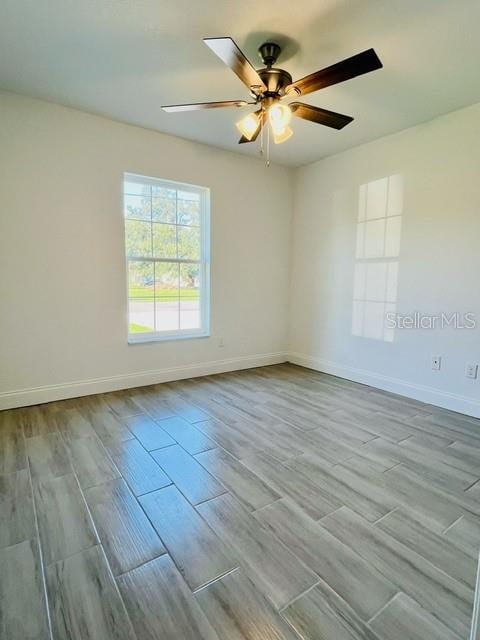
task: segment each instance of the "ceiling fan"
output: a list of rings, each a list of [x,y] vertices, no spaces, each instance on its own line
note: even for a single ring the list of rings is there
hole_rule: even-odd
[[[249,89],[253,101],[239,100],[163,106],[163,110],[170,112],[179,112],[222,107],[242,107],[250,105],[258,105],[259,109],[249,114],[236,124],[242,135],[238,144],[254,142],[268,120],[276,144],[284,142],[290,138],[293,132],[289,125],[292,115],[339,130],[351,122],[354,118],[297,101],[288,104],[281,101],[290,98],[295,98],[344,81],[380,68],[383,66],[374,49],[369,49],[335,64],[313,73],[293,82],[292,77],[287,71],[273,66],[276,62],[282,48],[274,42],[266,42],[259,47],[259,54],[266,67],[256,70],[230,36],[218,38],[204,38],[205,43],[242,81]]]

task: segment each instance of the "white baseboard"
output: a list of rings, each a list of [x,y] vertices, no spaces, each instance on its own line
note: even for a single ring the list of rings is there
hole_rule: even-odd
[[[480,418],[480,401],[464,396],[443,391],[430,387],[387,376],[370,371],[340,364],[320,358],[313,357],[305,354],[290,352],[287,359],[295,364],[384,390],[467,415]]]
[[[107,377],[83,380],[60,384],[0,392],[0,410],[44,403],[59,400],[136,387],[206,375],[281,363],[287,361],[287,354],[283,352],[260,354],[161,369]]]

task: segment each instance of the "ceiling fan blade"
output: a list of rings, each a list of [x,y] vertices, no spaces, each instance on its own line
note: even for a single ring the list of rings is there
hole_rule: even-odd
[[[304,95],[318,90],[350,79],[383,67],[382,63],[373,49],[369,49],[326,68],[311,74],[289,85],[284,91],[288,94]]]
[[[355,118],[341,114],[317,107],[298,102],[293,102],[289,105],[294,116],[340,130],[351,122]]]
[[[262,129],[262,128],[265,123],[266,117],[266,113],[264,110],[258,126],[256,130],[251,139],[249,139],[242,135],[243,136],[239,139],[238,144],[242,144],[251,142],[255,142]],[[262,114],[262,109],[259,110],[254,113],[261,114]]]
[[[241,107],[246,106],[250,104],[256,104],[241,100],[237,100],[235,101],[223,101],[202,103],[198,103],[178,105],[169,105],[160,107],[167,112],[176,112],[193,111],[197,110],[214,108],[231,107]]]
[[[219,38],[203,38],[205,43],[225,64],[231,68],[247,87],[257,93],[268,90],[255,69],[235,43],[230,37],[221,37]]]

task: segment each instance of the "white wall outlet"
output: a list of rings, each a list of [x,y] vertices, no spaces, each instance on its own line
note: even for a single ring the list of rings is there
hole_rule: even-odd
[[[223,337],[220,337],[218,340],[218,346],[219,348],[223,348],[224,346],[224,341]]]
[[[441,356],[432,356],[431,362],[431,366],[432,370],[437,371],[439,371],[441,368]]]
[[[478,364],[474,363],[467,363],[465,369],[465,376],[468,378],[472,379],[476,379],[478,374]]]

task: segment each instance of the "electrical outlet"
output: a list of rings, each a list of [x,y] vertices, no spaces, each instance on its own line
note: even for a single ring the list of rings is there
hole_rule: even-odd
[[[218,346],[219,348],[223,348],[224,346],[224,341],[223,337],[220,337],[218,340]]]
[[[478,364],[474,363],[467,363],[465,369],[465,376],[468,378],[472,379],[476,379],[478,374]]]
[[[432,370],[437,371],[439,371],[441,368],[441,356],[432,356],[431,362],[431,366]]]

